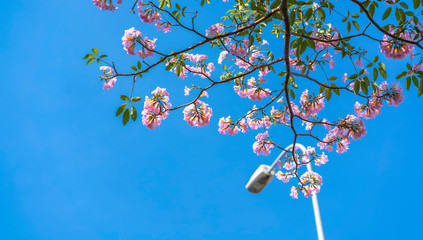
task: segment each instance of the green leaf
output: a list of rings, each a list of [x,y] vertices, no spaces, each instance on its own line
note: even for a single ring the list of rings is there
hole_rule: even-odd
[[[386,67],[384,63],[380,62],[379,65],[386,73]]]
[[[124,113],[123,116],[122,121],[124,126],[125,125],[128,123],[128,122],[130,118],[130,112],[129,108],[127,108]]]
[[[418,91],[418,96],[421,96],[423,92],[423,78],[420,82],[420,85]]]
[[[130,100],[133,102],[138,102],[143,98],[139,97],[134,97]]]
[[[396,79],[400,79],[404,77],[405,75],[406,77],[407,72],[401,72],[396,78]]]
[[[138,69],[141,69],[142,66],[140,61],[139,60],[137,65]]]
[[[331,82],[331,86],[335,88],[331,90],[333,90],[333,93],[334,91],[336,95],[340,96],[340,92],[339,89],[338,89],[336,84],[332,83]]]
[[[251,35],[249,37],[249,47],[251,47],[253,45],[254,41],[254,37],[255,36]]]
[[[382,77],[386,80],[387,79],[387,75],[385,70],[383,68],[379,68],[379,71]]]
[[[418,8],[420,4],[420,0],[413,0],[413,5],[414,9],[417,9]]]
[[[128,101],[129,99],[130,98],[125,95],[121,95],[120,98],[125,101]]]
[[[375,11],[375,7],[373,4],[369,6],[369,12],[372,17],[374,16]]]
[[[373,80],[376,81],[378,77],[378,70],[375,68],[373,68]]]
[[[131,119],[135,122],[137,118],[137,112],[134,106],[133,108],[132,106],[131,111]]]
[[[318,8],[317,11],[319,17],[324,23],[325,20],[325,16],[326,18],[324,10],[322,8]]]
[[[125,109],[126,108],[126,104],[122,104],[117,110],[116,112],[116,116],[119,116],[121,113],[122,115],[122,113]]]
[[[98,58],[103,58],[107,57],[107,55],[102,55]]]
[[[408,5],[404,2],[400,2],[400,4],[404,9],[408,9]]]
[[[354,86],[354,94],[358,94],[360,90],[360,81],[355,81]]]
[[[336,76],[332,76],[328,78],[330,79],[329,80],[333,81],[337,79],[337,77]]]
[[[414,85],[417,87],[419,86],[419,82],[417,78],[418,77],[412,76],[412,80]]]
[[[92,58],[88,60],[86,65],[88,65],[96,59],[94,58]]]
[[[176,7],[178,10],[182,10],[181,9],[178,3],[176,3]]]
[[[352,21],[354,26],[357,30],[357,31],[361,31],[360,30],[359,24],[355,21]]]
[[[289,16],[290,23],[293,24],[295,22],[296,16],[296,11],[293,10],[293,12],[292,10]]]
[[[319,91],[320,94],[324,92],[326,88],[324,87],[326,86],[321,85]]]
[[[366,96],[368,93],[368,84],[367,86],[365,82],[361,82],[360,86],[361,84],[361,89]]]
[[[92,54],[88,54],[84,56],[83,59],[92,58],[96,57]]]
[[[406,81],[405,82],[405,86],[408,91],[411,85],[411,77],[407,77]]]
[[[290,90],[290,94],[293,100],[294,98],[295,100],[295,94],[293,90],[291,88]]]
[[[137,71],[137,68],[135,66],[131,65],[130,67],[135,71]]]
[[[355,13],[350,16],[354,18],[359,18],[359,14]]]
[[[349,33],[351,29],[351,22],[347,22],[347,33]]]
[[[390,15],[392,11],[392,9],[390,6],[384,13],[382,17],[382,21],[383,20],[387,19]]]
[[[93,48],[92,51],[95,55],[98,55],[98,49],[97,48]]]
[[[326,87],[325,93],[325,97],[328,102],[331,98],[332,94],[332,93],[331,89],[327,88]]]
[[[376,55],[373,60],[373,63],[376,63],[378,60],[378,55]]]

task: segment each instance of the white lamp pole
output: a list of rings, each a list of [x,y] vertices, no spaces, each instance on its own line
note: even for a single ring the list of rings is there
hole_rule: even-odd
[[[293,145],[289,145],[276,159],[271,166],[264,165],[260,165],[258,169],[254,173],[247,184],[246,189],[253,193],[258,193],[266,187],[273,177],[275,173],[274,169],[279,161],[283,158],[287,151],[291,151],[293,149]],[[325,240],[321,218],[320,210],[318,200],[316,192],[312,197],[312,201],[317,231],[318,236],[318,240]],[[300,148],[304,155],[306,148],[302,144],[296,143],[295,146]],[[307,170],[312,172],[312,167],[310,161],[307,165]]]

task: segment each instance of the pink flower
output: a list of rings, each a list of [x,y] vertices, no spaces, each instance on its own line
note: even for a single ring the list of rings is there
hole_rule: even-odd
[[[332,59],[329,61],[330,69],[333,69],[335,65],[335,61]]]
[[[227,134],[232,135],[232,136],[240,132],[240,131],[244,133],[248,131],[248,126],[245,121],[244,119],[243,119],[237,123],[230,119],[230,116],[226,117],[228,118],[220,118],[218,125],[219,125],[219,130],[218,128],[219,133],[224,135]]]
[[[389,96],[388,101],[387,99],[387,104],[390,106],[399,106],[399,104],[403,102],[403,99],[404,97],[402,93],[402,89],[399,85],[399,83],[394,83],[388,96]]]
[[[222,51],[219,56],[218,60],[218,64],[222,64],[222,61],[227,57],[228,53],[227,51]]]
[[[248,96],[251,100],[256,101],[260,101],[264,98],[270,96],[269,92],[271,91],[269,89],[255,88],[251,88],[248,92]]]
[[[124,35],[122,38],[122,43],[124,46],[124,50],[126,50],[128,54],[133,55],[135,55],[134,48],[135,50],[135,42],[139,36],[140,36],[143,34],[139,31],[134,29],[136,28],[133,27],[125,31]]]
[[[224,29],[224,28],[221,23],[218,23],[211,26],[211,27],[206,30],[206,36],[213,35],[215,35],[223,31]]]
[[[258,156],[260,155],[264,155],[266,156],[270,154],[270,149],[274,147],[272,142],[270,141],[269,136],[267,131],[263,133],[260,133],[255,137],[257,141],[253,144],[253,150]]]
[[[271,115],[274,120],[279,123],[288,123],[290,118],[289,119],[289,115],[287,111],[288,110],[282,111],[278,109],[275,109],[274,106],[272,106]]]
[[[362,67],[363,65],[363,63],[360,57],[359,59],[355,60],[354,65],[356,65],[358,67]]]
[[[290,196],[294,199],[298,199],[298,192],[297,188],[296,188],[293,186],[292,185]]]
[[[155,127],[160,126],[162,120],[166,119],[169,114],[168,110],[171,108],[171,104],[169,101],[169,95],[165,88],[157,87],[152,93],[153,95],[151,99],[146,95],[144,103],[144,108],[142,112],[142,123],[150,129],[154,129]]]
[[[184,92],[184,96],[189,96],[190,89],[186,86],[185,85]]]
[[[155,49],[156,45],[155,43],[157,39],[155,38],[152,40],[151,40],[146,37],[145,38],[141,40],[143,48],[139,51],[137,52],[140,57],[140,58],[145,59],[149,57],[153,57],[154,53],[154,49]]]
[[[348,78],[347,73],[344,73],[344,74],[342,79],[345,84],[346,82],[346,81]]]
[[[184,120],[191,126],[202,127],[209,124],[210,123],[210,119],[213,114],[212,113],[212,109],[205,103],[199,100],[198,100],[188,106],[183,110],[184,116]]]
[[[362,117],[366,119],[370,119],[374,118],[381,113],[380,109],[383,104],[377,102],[379,101],[373,99],[377,99],[377,97],[373,97],[372,100],[369,101],[368,104],[365,105],[358,102],[355,103],[354,108],[355,113],[358,117]],[[376,105],[372,104],[373,103],[377,103]]]
[[[241,86],[234,85],[236,86],[233,87],[235,92],[242,98],[248,97],[249,91],[249,89],[245,87]]]
[[[402,59],[409,55],[413,55],[414,45],[401,41],[394,39],[388,38],[388,36],[384,35],[383,40],[380,45],[381,52],[385,55],[387,59],[393,58],[394,59]],[[411,40],[411,37],[408,32],[404,32],[399,35],[400,38]]]
[[[93,2],[96,6],[98,8],[101,10],[113,11],[118,9],[112,2],[111,0],[93,0]],[[122,0],[119,0],[115,3],[117,4],[121,4],[122,2]]]
[[[269,67],[265,67],[259,70],[259,77],[261,77],[265,76],[271,71]]]
[[[227,134],[234,136],[235,135],[240,131],[239,127],[233,124],[235,122],[230,119],[230,116],[226,117],[228,118],[223,118],[223,117],[219,119],[219,124],[218,122],[219,130],[218,128],[219,133],[224,135]]]
[[[328,158],[326,154],[325,156],[325,153],[322,153],[322,155],[320,157],[315,159],[315,164],[316,166],[320,166],[327,163],[328,162]]]
[[[290,179],[290,178],[294,177],[290,174],[285,174],[280,171],[278,171],[275,175],[277,178],[278,179],[284,182],[284,183],[288,183]]]
[[[300,180],[303,186],[302,185],[302,190],[304,194],[305,197],[312,196],[317,193],[320,192],[320,188],[323,183],[322,182],[322,178],[318,173],[311,171],[306,171],[300,178]]]
[[[112,77],[114,78],[106,78],[104,79],[105,81],[103,85],[103,89],[105,90],[109,90],[113,88],[116,82],[116,77]],[[101,65],[100,70],[102,70],[104,75],[113,75],[115,74],[114,69],[108,66],[102,66]]]
[[[288,162],[286,162],[283,167],[284,168],[289,171],[295,168],[295,163],[292,161]]]
[[[361,139],[361,138],[367,134],[363,120],[359,118],[357,118],[356,123],[358,126],[357,128],[353,129],[354,130],[350,133],[353,140]]]
[[[332,57],[331,53],[330,55],[328,48],[326,52],[324,55],[321,56],[326,59],[331,59]]]
[[[114,78],[107,80],[106,79],[103,85],[103,89],[105,90],[109,90],[113,88],[116,82],[116,78],[114,76]]]

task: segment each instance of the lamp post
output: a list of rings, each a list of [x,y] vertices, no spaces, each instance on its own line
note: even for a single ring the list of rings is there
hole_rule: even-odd
[[[269,183],[273,178],[275,174],[275,167],[279,161],[283,158],[287,151],[291,151],[293,149],[293,145],[289,145],[276,159],[271,166],[265,165],[260,165],[251,177],[246,185],[246,189],[252,193],[258,193],[262,191]],[[318,200],[316,192],[312,197],[312,201],[317,231],[318,237],[319,240],[325,240],[321,218]],[[305,154],[306,148],[302,144],[298,143],[294,145],[299,148]],[[307,170],[312,172],[312,167],[310,161],[307,165]]]

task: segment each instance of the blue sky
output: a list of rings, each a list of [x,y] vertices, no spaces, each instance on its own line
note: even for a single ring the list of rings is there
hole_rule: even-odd
[[[157,130],[150,131],[138,121],[123,127],[120,118],[114,118],[116,108],[122,103],[118,95],[128,94],[131,81],[119,78],[115,88],[110,91],[103,91],[97,76],[101,73],[96,65],[86,67],[81,58],[93,47],[97,47],[116,61],[121,69],[129,71],[129,65],[139,60],[123,52],[120,38],[124,30],[134,26],[142,31],[145,36],[160,38],[157,43],[164,51],[182,48],[185,44],[199,40],[194,37],[175,33],[169,37],[155,32],[153,27],[142,25],[136,16],[126,13],[132,3],[127,1],[114,13],[100,11],[89,1],[5,1],[0,10],[2,20],[0,49],[2,80],[1,89],[3,115],[0,119],[2,137],[0,141],[0,228],[3,239],[261,239],[269,238],[288,239],[314,239],[316,235],[311,200],[303,198],[294,201],[288,196],[291,185],[275,180],[260,195],[253,195],[244,190],[244,185],[259,164],[270,164],[279,153],[275,151],[268,157],[257,157],[251,149],[256,131],[232,137],[220,135],[217,131],[218,118],[231,114],[234,118],[245,112],[250,104],[247,100],[237,98],[230,85],[225,88],[209,91],[209,102],[214,112],[210,126],[198,129],[190,127],[183,121],[181,112],[172,113]],[[419,176],[421,136],[422,99],[417,98],[416,88],[405,92],[405,101],[398,107],[384,107],[380,116],[366,122],[367,135],[363,140],[351,143],[349,152],[341,155],[330,153],[328,165],[314,169],[323,176],[324,184],[319,197],[323,222],[327,239],[409,239],[420,235],[422,189]],[[165,87],[171,92],[171,100],[174,105],[188,100],[183,95],[183,87],[200,79],[181,80],[160,68],[149,73],[136,87],[135,94],[144,97],[157,86]],[[353,113],[352,106],[356,100],[348,97],[333,97],[322,114],[332,119]],[[226,11],[220,2],[213,7],[204,8],[204,16],[199,15],[200,26],[209,26],[219,20],[219,14]],[[269,131],[283,145],[290,144],[290,130],[280,127]],[[401,64],[386,62],[393,79],[400,69]],[[348,69],[338,64],[333,73],[340,76]],[[304,144],[316,144],[308,139],[303,139]]]

